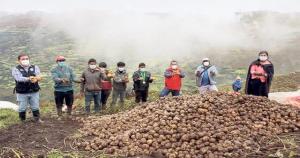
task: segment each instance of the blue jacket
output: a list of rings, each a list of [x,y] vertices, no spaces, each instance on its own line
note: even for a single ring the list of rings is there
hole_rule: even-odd
[[[218,72],[215,66],[214,65],[210,66],[206,71],[208,72],[209,77],[209,81],[210,85],[215,85],[216,83],[215,77],[217,76]],[[201,86],[202,80],[204,73],[202,73],[205,69],[206,68],[202,65],[201,65],[196,69],[195,73],[196,77],[196,83],[199,88]]]
[[[236,92],[239,92],[237,91],[241,90],[242,86],[242,81],[240,80],[235,80],[232,85],[233,90]]]
[[[70,91],[73,90],[73,83],[75,80],[75,75],[73,71],[69,66],[65,66],[61,67],[59,66],[57,66],[51,70],[51,72],[52,78],[55,84],[54,86],[55,90],[55,91],[64,92]],[[64,83],[60,80],[64,78],[66,79],[70,82],[66,83]]]

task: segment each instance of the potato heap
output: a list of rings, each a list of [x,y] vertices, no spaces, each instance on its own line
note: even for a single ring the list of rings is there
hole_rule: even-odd
[[[92,151],[103,150],[105,153],[126,156],[148,155],[160,153],[166,157],[174,158],[179,157],[237,157],[246,155],[257,150],[261,140],[278,134],[300,130],[300,109],[268,100],[267,98],[242,95],[236,95],[219,92],[202,95],[193,95],[163,98],[125,112],[107,116],[90,116],[86,118],[76,118],[84,124],[80,131],[83,135],[83,142],[76,144],[81,149]]]

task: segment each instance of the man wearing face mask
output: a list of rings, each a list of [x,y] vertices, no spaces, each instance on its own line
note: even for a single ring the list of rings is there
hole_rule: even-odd
[[[124,101],[126,92],[127,84],[129,81],[128,77],[128,73],[126,71],[125,67],[125,63],[123,62],[118,62],[117,65],[117,71],[115,73],[113,81],[113,88],[112,101],[112,105],[115,105],[117,102],[117,100],[119,97],[121,106],[125,105],[124,104]]]
[[[71,116],[74,97],[73,90],[73,82],[79,83],[81,81],[76,81],[76,78],[72,68],[65,63],[66,60],[64,56],[57,56],[56,58],[56,62],[57,64],[51,71],[52,78],[54,82],[54,94],[56,106],[57,111],[58,119],[61,119],[62,113],[62,108],[64,103],[64,101],[67,107],[67,114]]]
[[[87,114],[91,113],[90,112],[90,106],[92,99],[94,102],[94,109],[95,113],[98,113],[100,111],[101,105],[100,101],[101,99],[101,94],[102,86],[101,84],[102,80],[106,79],[106,76],[103,70],[102,72],[97,66],[96,60],[94,59],[90,59],[88,62],[88,68],[83,72],[81,77],[83,81],[81,83],[81,95],[85,94],[85,109]]]
[[[258,56],[258,59],[251,63],[248,70],[247,78],[246,82],[245,93],[249,95],[262,96],[268,97],[268,95],[273,77],[274,73],[274,67],[270,60],[269,61],[269,56],[267,51],[261,51]]]
[[[146,67],[145,63],[141,63],[140,62],[138,71],[135,71],[132,78],[133,78],[134,85],[134,89],[136,97],[135,101],[136,103],[145,102],[147,101],[149,88],[149,84],[153,82],[153,79],[151,77],[151,73],[147,71],[145,67]]]
[[[201,94],[211,91],[218,91],[217,86],[216,88],[216,83],[215,78],[218,72],[217,71],[216,67],[213,65],[211,65],[209,58],[204,58],[202,61],[202,65],[201,65],[197,68],[195,72],[196,78],[196,84],[198,87],[200,95]]]
[[[30,64],[29,56],[25,54],[19,54],[18,59],[19,65],[12,69],[12,75],[15,80],[16,84],[15,90],[17,99],[19,106],[19,118],[23,123],[26,119],[26,109],[28,104],[29,104],[33,115],[34,120],[37,122],[42,122],[40,118],[39,103],[39,92],[40,88],[38,83],[41,79],[40,74],[40,70],[38,66]]]
[[[113,72],[112,71],[107,69],[107,64],[105,62],[101,62],[100,64],[99,62],[99,67],[100,71],[105,72],[105,73],[107,77],[107,78],[102,80],[101,84],[102,86],[101,95],[101,99],[102,109],[106,109],[106,104],[112,89],[112,79],[114,76]]]
[[[180,95],[180,91],[182,83],[182,78],[186,77],[185,76],[185,74],[178,66],[178,65],[177,61],[173,60],[172,62],[171,60],[170,67],[165,71],[164,75],[165,79],[165,86],[163,90],[161,91],[160,96],[160,97],[164,97],[168,95],[170,92],[172,95],[173,96],[178,96]]]

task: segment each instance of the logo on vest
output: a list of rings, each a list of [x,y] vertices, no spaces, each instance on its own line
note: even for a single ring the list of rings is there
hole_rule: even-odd
[[[30,71],[33,71],[33,68],[30,68]]]

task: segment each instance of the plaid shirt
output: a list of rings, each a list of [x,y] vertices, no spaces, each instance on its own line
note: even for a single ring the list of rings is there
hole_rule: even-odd
[[[12,75],[15,80],[19,82],[27,82],[30,80],[26,77],[23,77],[22,73],[15,67],[12,69]],[[35,73],[36,75],[40,75],[40,70],[38,66],[35,66]],[[24,67],[25,71],[27,71],[28,73],[28,68],[30,67]]]

